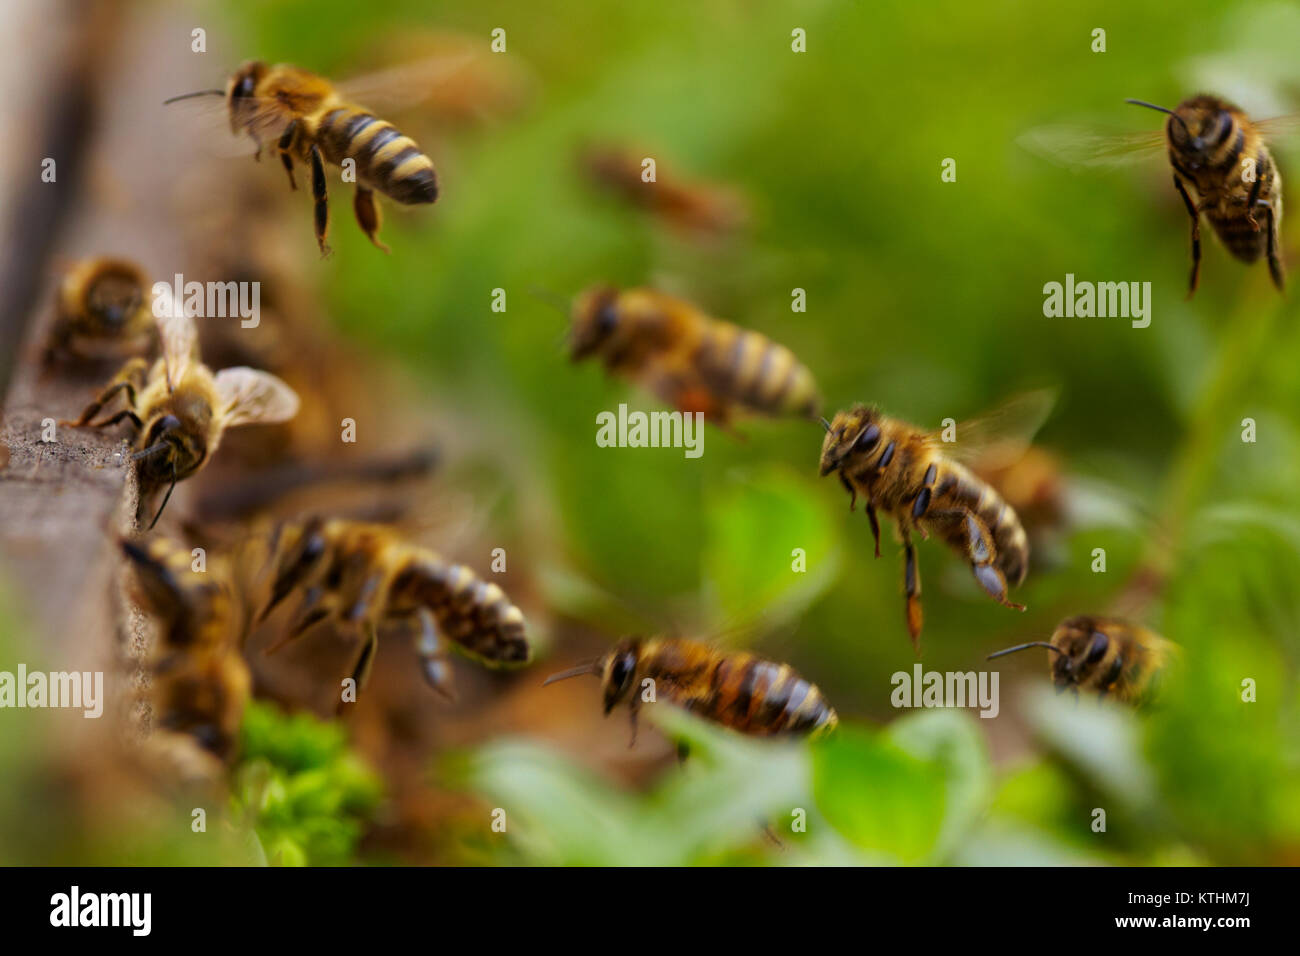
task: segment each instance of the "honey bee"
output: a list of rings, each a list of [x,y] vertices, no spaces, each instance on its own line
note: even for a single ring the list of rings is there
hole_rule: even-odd
[[[976,580],[992,598],[1010,609],[1025,609],[1007,598],[1008,587],[1021,584],[1028,570],[1029,542],[1017,514],[995,490],[947,452],[940,433],[929,433],[901,420],[886,416],[874,407],[859,405],[821,422],[826,431],[820,458],[820,475],[836,473],[851,497],[851,511],[860,493],[866,500],[866,510],[875,542],[875,555],[880,556],[878,509],[895,520],[904,552],[905,620],[915,647],[922,629],[921,585],[912,535],[914,529],[924,539],[933,533],[969,562]],[[964,454],[979,450],[983,436],[1013,424],[1031,434],[1050,407],[1051,395],[1037,391],[1014,399],[985,420],[956,427]]]
[[[647,183],[643,178],[643,159],[626,150],[615,147],[600,146],[584,149],[580,156],[581,166],[593,182],[682,231],[717,235],[732,232],[744,224],[748,216],[743,199],[733,190],[708,184],[690,183],[666,177],[661,168],[657,170],[655,180]]]
[[[643,287],[621,291],[601,285],[578,295],[573,310],[570,344],[573,361],[598,355],[608,371],[628,377],[684,413],[700,412],[709,420],[726,427],[739,407],[768,415],[788,415],[813,419],[820,404],[814,377],[787,348],[753,331],[708,316],[689,303]]]
[[[157,731],[162,734],[180,734],[192,738],[203,750],[224,761],[233,756],[245,706],[251,694],[251,676],[239,649],[246,623],[225,565],[214,558],[204,571],[195,571],[191,551],[161,537],[146,543],[124,539],[120,547],[134,571],[141,603],[157,622],[159,642],[154,654],[152,698]]]
[[[65,354],[83,360],[117,358],[146,351],[151,343],[154,327],[151,302],[145,291],[147,284],[146,277],[136,264],[122,259],[99,257],[82,260],[74,264],[62,280],[57,299],[57,309],[46,352],[46,361]]]
[[[354,214],[363,232],[377,248],[387,252],[389,248],[377,238],[381,220],[374,194],[376,190],[398,203],[409,205],[434,203],[440,194],[434,164],[414,141],[366,109],[351,103],[348,89],[337,89],[327,79],[293,65],[247,61],[229,78],[224,90],[203,90],[167,99],[166,104],[206,94],[224,96],[232,133],[246,133],[258,147],[254,157],[259,159],[264,146],[274,140],[275,147],[295,191],[294,159],[310,168],[315,234],[322,256],[328,255],[329,214],[324,164],[342,167],[349,160],[355,167]],[[352,86],[357,92],[366,87],[364,81]],[[400,78],[392,76],[386,82],[397,83]]]
[[[313,518],[304,522],[282,524],[275,534],[270,563],[273,569],[270,598],[258,619],[263,619],[292,592],[301,591],[302,599],[282,639],[267,651],[272,652],[327,619],[361,630],[362,643],[349,676],[363,689],[371,671],[381,629],[412,637],[427,683],[441,695],[453,698],[448,658],[449,640],[459,651],[492,668],[527,664],[531,653],[522,613],[495,583],[485,582],[466,567],[448,561],[431,551],[408,544],[386,526],[345,520]]]
[[[704,719],[751,736],[799,736],[828,732],[839,722],[836,714],[816,686],[799,676],[791,667],[744,652],[719,650],[703,642],[684,639],[643,639],[635,637],[623,641],[607,654],[596,660],[547,677],[545,684],[588,674],[601,678],[604,711],[607,716],[619,703],[628,703],[634,745],[636,736],[637,716],[646,687],[653,686],[655,694]]]
[[[1189,298],[1198,288],[1201,256],[1200,219],[1203,213],[1229,253],[1248,265],[1265,257],[1272,281],[1280,291],[1284,286],[1280,230],[1282,218],[1282,179],[1265,139],[1296,127],[1296,114],[1253,122],[1239,107],[1215,95],[1197,94],[1171,109],[1131,98],[1125,102],[1168,114],[1160,134],[1109,135],[1066,124],[1031,131],[1020,141],[1031,150],[1071,166],[1115,165],[1144,157],[1163,148],[1172,167],[1174,186],[1189,215],[1192,263],[1189,281]]]
[[[1140,705],[1152,699],[1159,676],[1174,652],[1174,645],[1147,629],[1116,618],[1077,616],[1060,623],[1049,642],[1035,641],[1015,646],[989,655],[989,660],[1032,647],[1043,647],[1052,652],[1048,662],[1051,676],[1059,692],[1071,687],[1077,693],[1080,688],[1129,704]]]
[[[274,424],[292,419],[299,407],[298,395],[283,382],[269,373],[245,367],[225,368],[215,374],[197,358],[197,331],[193,319],[177,304],[156,321],[163,355],[151,366],[141,357],[130,359],[77,420],[60,422],[75,427],[108,427],[127,419],[136,430],[137,448],[131,459],[138,463],[141,488],[146,493],[171,482],[150,528],[156,523],[177,482],[195,473],[213,456],[226,429],[247,424]],[[103,420],[91,422],[101,409],[120,393],[125,393],[128,407]]]

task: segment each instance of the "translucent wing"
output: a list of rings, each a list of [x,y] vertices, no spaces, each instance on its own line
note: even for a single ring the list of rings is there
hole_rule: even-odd
[[[994,466],[1000,463],[1011,463],[1020,458],[1054,407],[1057,394],[1055,389],[1043,389],[1016,395],[984,416],[954,425],[951,430],[940,428],[926,437],[948,457],[964,463],[980,459],[983,464]],[[945,437],[955,437],[955,441],[944,441]]]
[[[197,352],[197,329],[193,319],[185,310],[183,302],[176,302],[169,289],[158,297],[162,302],[155,302],[159,335],[169,391],[174,389],[183,378]]]
[[[1160,129],[1137,132],[1122,132],[1080,124],[1060,124],[1040,127],[1027,131],[1018,138],[1017,143],[1030,152],[1058,165],[1077,170],[1087,168],[1116,167],[1144,160],[1159,154],[1164,147],[1164,134]]]
[[[358,77],[337,85],[337,91],[343,100],[368,109],[383,112],[398,112],[422,103],[435,95],[441,86],[456,82],[461,73],[472,70],[479,55],[469,50],[450,50],[445,54],[430,57]]]
[[[1266,141],[1271,142],[1280,141],[1296,137],[1300,132],[1300,112],[1272,117],[1254,124]]]
[[[170,128],[165,135],[183,137],[184,142],[197,144],[201,152],[226,157],[248,157],[257,150],[253,139],[243,127],[237,132],[231,131],[229,114],[224,98],[213,96],[179,101],[164,107]],[[240,116],[247,119],[264,147],[273,147],[293,117],[282,102],[272,97],[249,97],[242,100],[248,111]]]
[[[222,404],[224,424],[228,427],[250,424],[274,424],[294,418],[301,403],[296,392],[275,375],[247,367],[233,367],[220,370],[215,377],[215,387]]]

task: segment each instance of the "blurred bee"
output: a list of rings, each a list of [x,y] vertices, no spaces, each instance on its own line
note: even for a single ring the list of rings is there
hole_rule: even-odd
[[[641,287],[622,291],[600,285],[578,295],[573,310],[570,344],[573,361],[597,355],[608,370],[633,380],[684,413],[699,412],[718,425],[727,426],[739,407],[763,414],[814,418],[818,412],[819,398],[812,374],[788,349],[761,334],[710,317],[688,302]]]
[[[1031,150],[1073,166],[1112,165],[1137,159],[1164,147],[1173,170],[1173,183],[1190,217],[1192,265],[1189,282],[1189,298],[1198,288],[1201,255],[1200,218],[1203,213],[1229,253],[1247,264],[1266,258],[1273,283],[1281,291],[1284,286],[1280,232],[1282,217],[1282,181],[1265,139],[1296,125],[1297,116],[1286,116],[1259,122],[1252,121],[1239,107],[1217,96],[1199,93],[1172,109],[1133,99],[1126,102],[1168,114],[1162,134],[1106,135],[1067,125],[1034,129],[1020,141]]]
[[[273,374],[245,367],[226,368],[215,374],[198,360],[195,322],[177,303],[157,322],[162,354],[151,368],[143,357],[129,360],[94,401],[85,408],[77,420],[60,422],[75,427],[107,427],[128,419],[136,430],[137,448],[131,459],[139,464],[142,506],[148,492],[170,482],[168,491],[149,528],[157,522],[177,481],[196,473],[215,452],[226,428],[251,424],[271,424],[290,420],[297,412],[300,402],[295,392]],[[91,422],[105,404],[124,392],[129,406],[101,422]]]
[[[915,646],[922,629],[921,585],[911,531],[916,530],[923,539],[933,533],[969,562],[976,580],[995,601],[1015,610],[1025,609],[1007,598],[1008,587],[1021,584],[1028,570],[1029,544],[1018,515],[994,489],[959,462],[948,447],[970,456],[991,441],[988,435],[1011,426],[1031,435],[1053,402],[1049,392],[1033,392],[1012,400],[986,419],[957,426],[958,446],[942,442],[940,433],[928,433],[908,423],[883,415],[877,408],[859,405],[821,422],[826,431],[820,458],[820,475],[835,473],[851,496],[851,511],[859,494],[864,495],[878,558],[881,554],[877,508],[895,520],[904,551],[905,619]]]
[[[1159,675],[1174,653],[1174,645],[1147,629],[1116,618],[1077,616],[1064,621],[1055,631],[1050,642],[1034,641],[989,654],[989,660],[1032,647],[1043,647],[1052,652],[1049,661],[1050,674],[1059,692],[1072,687],[1077,695],[1079,688],[1129,704],[1139,705],[1152,699]]]
[[[392,528],[363,522],[315,519],[280,526],[271,547],[272,593],[258,620],[262,620],[294,590],[303,596],[282,638],[269,653],[327,619],[361,630],[363,641],[350,674],[358,689],[366,686],[382,629],[411,637],[421,661],[423,675],[432,688],[449,699],[453,698],[447,640],[463,653],[490,667],[522,665],[531,659],[523,615],[496,584],[483,581],[467,568],[402,540]]]
[[[116,358],[148,351],[153,336],[154,324],[150,298],[146,295],[147,279],[137,265],[126,260],[99,257],[78,261],[63,278],[57,298],[57,309],[45,355],[47,362],[63,355],[85,360]]]
[[[703,642],[683,639],[651,639],[629,638],[595,661],[547,677],[545,684],[587,674],[601,678],[604,710],[607,716],[620,702],[628,704],[635,744],[638,711],[650,680],[656,698],[661,697],[705,719],[751,736],[803,735],[827,732],[837,724],[838,718],[817,687],[786,666],[743,652],[719,650]]]
[[[140,602],[158,624],[158,645],[154,652],[152,697],[159,747],[168,747],[166,734],[190,736],[206,752],[225,762],[234,754],[243,712],[251,691],[251,676],[239,650],[246,624],[242,609],[229,582],[229,569],[218,560],[210,560],[205,571],[194,571],[192,551],[166,539],[156,538],[148,542],[125,540],[120,545],[134,572]]]
[[[377,237],[381,219],[374,195],[377,190],[400,204],[432,204],[440,193],[433,163],[408,136],[350,100],[370,87],[374,89],[421,83],[414,69],[391,71],[374,81],[361,81],[339,90],[322,77],[292,65],[247,61],[230,77],[224,90],[203,90],[167,99],[167,104],[197,96],[218,95],[225,98],[231,132],[246,133],[257,146],[256,159],[272,140],[288,176],[292,189],[296,189],[294,159],[310,168],[315,232],[322,257],[330,252],[326,239],[330,224],[324,163],[342,167],[349,159],[355,166],[354,212],[361,229],[378,249],[389,251]],[[457,64],[453,58],[435,69],[439,73]]]
[[[655,181],[648,182],[643,179],[643,159],[626,150],[609,146],[595,146],[584,149],[580,155],[580,165],[592,182],[682,231],[718,235],[732,232],[744,225],[748,217],[743,198],[733,190],[708,184],[689,183],[666,177],[661,168],[657,169]]]

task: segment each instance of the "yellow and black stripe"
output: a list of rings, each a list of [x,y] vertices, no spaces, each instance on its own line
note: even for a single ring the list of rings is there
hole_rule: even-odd
[[[418,147],[413,140],[400,132],[391,124],[362,109],[354,107],[339,107],[326,113],[320,120],[318,139],[327,161],[340,166],[345,159],[353,159],[356,163],[358,179],[392,199],[403,204],[434,203],[438,197],[438,184],[433,162]]]
[[[729,322],[713,321],[704,334],[696,356],[700,373],[709,387],[750,407],[769,414],[815,417],[820,407],[816,384],[811,372],[801,364],[790,350],[759,333],[741,328]]]
[[[389,607],[395,610],[412,605],[427,608],[432,612],[442,633],[480,661],[491,664],[524,664],[530,659],[530,647],[525,635],[525,620],[522,613],[496,584],[484,581],[466,566],[439,562],[430,552],[420,552],[395,575],[388,599]]]

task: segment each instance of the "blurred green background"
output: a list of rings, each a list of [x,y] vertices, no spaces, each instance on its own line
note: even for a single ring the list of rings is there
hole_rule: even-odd
[[[839,735],[811,747],[761,747],[662,713],[659,717],[696,744],[694,760],[638,793],[588,773],[548,746],[510,737],[462,755],[450,777],[518,822],[464,859],[476,862],[1300,863],[1300,704],[1296,692],[1300,564],[1300,315],[1270,287],[1264,267],[1244,268],[1208,239],[1199,294],[1187,303],[1188,223],[1161,159],[1120,171],[1075,175],[1019,148],[1016,138],[1035,126],[1097,116],[1119,130],[1157,129],[1158,118],[1123,105],[1126,96],[1174,105],[1210,77],[1249,111],[1295,108],[1300,15],[1292,5],[1216,2],[1095,4],[839,2],[457,3],[237,2],[219,5],[223,54],[295,63],[333,77],[353,74],[405,28],[507,33],[508,57],[528,71],[531,96],[519,114],[429,143],[444,189],[435,208],[386,213],[390,257],[374,253],[335,194],[334,257],[318,266],[330,318],[361,345],[404,362],[436,405],[473,424],[481,439],[450,472],[503,489],[494,534],[528,554],[557,612],[582,580],[645,614],[643,627],[725,632],[743,622],[746,643],[792,664],[821,687],[844,721]],[[746,421],[744,442],[711,428],[698,461],[673,450],[598,449],[596,412],[654,400],[563,354],[564,319],[527,291],[536,286],[567,296],[596,281],[660,285],[789,346],[815,373],[830,409],[865,400],[922,425],[974,416],[1024,388],[1056,387],[1060,398],[1038,440],[1063,459],[1074,519],[1049,566],[1033,566],[1016,615],[985,599],[960,561],[934,541],[919,546],[927,616],[922,659],[926,670],[976,670],[995,648],[1047,636],[1067,615],[1106,612],[1141,566],[1168,572],[1143,621],[1183,647],[1185,663],[1155,711],[1135,716],[1037,693],[1046,666],[1038,651],[1002,662],[1002,713],[995,721],[955,712],[900,715],[889,706],[890,675],[916,662],[903,627],[897,547],[887,536],[877,562],[866,522],[835,481],[816,478],[821,429],[787,421]],[[754,223],[738,240],[701,245],[594,191],[576,173],[575,150],[589,140],[631,143],[684,177],[733,183],[751,198]],[[1147,330],[1120,319],[1045,319],[1042,286],[1069,273],[1091,281],[1151,281],[1155,307]],[[547,541],[525,541],[538,507],[549,517]],[[1278,162],[1289,176],[1300,150],[1277,143]],[[791,574],[790,551],[807,549],[808,574]],[[808,833],[789,833],[793,808],[807,810]],[[792,28],[807,30],[807,53],[790,52]],[[312,253],[305,197],[298,196],[305,250]],[[1242,418],[1258,422],[1257,443],[1241,442]],[[807,290],[807,313],[790,311],[793,288]],[[1091,830],[1094,807],[1108,809],[1107,833]],[[956,159],[957,182],[940,181],[941,161]],[[1088,568],[1097,547],[1107,549],[1106,574]],[[507,290],[507,311],[490,311],[494,288]],[[1091,52],[1093,29],[1106,29],[1106,53]],[[1242,679],[1257,681],[1257,701],[1241,701]],[[759,819],[779,833],[781,848],[761,836]]]

